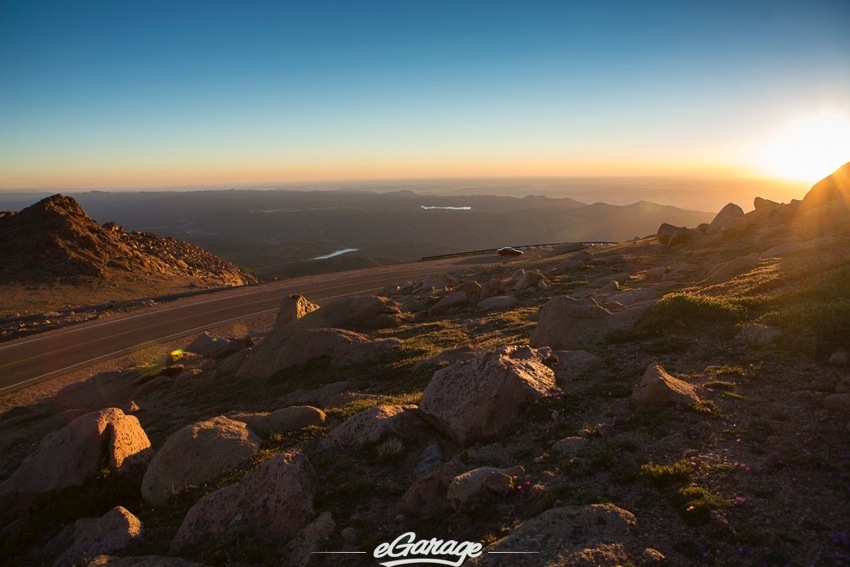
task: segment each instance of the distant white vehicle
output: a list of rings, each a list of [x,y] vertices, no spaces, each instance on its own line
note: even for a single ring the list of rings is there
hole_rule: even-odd
[[[504,256],[519,256],[524,255],[522,251],[512,247],[504,247],[497,250],[497,254]]]

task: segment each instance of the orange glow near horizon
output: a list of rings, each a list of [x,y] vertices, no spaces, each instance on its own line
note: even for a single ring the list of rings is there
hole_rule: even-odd
[[[670,162],[644,157],[627,159],[621,156],[585,156],[568,158],[550,155],[524,159],[518,156],[434,156],[429,159],[412,159],[402,156],[381,160],[353,159],[347,156],[336,159],[312,160],[289,164],[284,161],[254,159],[244,164],[235,159],[231,164],[205,160],[201,165],[156,167],[151,164],[116,164],[112,167],[77,164],[67,167],[43,167],[37,172],[19,171],[0,179],[0,187],[10,189],[54,188],[59,189],[122,189],[168,187],[211,187],[320,182],[407,179],[574,177],[680,176],[687,177],[750,177],[754,172],[740,167],[712,164],[702,164],[692,161]]]

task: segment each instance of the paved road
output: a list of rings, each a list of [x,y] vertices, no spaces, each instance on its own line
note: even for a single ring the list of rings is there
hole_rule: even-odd
[[[177,300],[138,312],[90,322],[0,344],[0,394],[7,393],[113,357],[119,356],[150,345],[193,334],[212,327],[267,312],[276,311],[282,299],[291,294],[301,294],[319,304],[338,297],[377,291],[388,285],[421,278],[425,275],[459,268],[464,265],[494,263],[504,259],[494,256],[487,256],[402,264],[349,272],[304,277]]]

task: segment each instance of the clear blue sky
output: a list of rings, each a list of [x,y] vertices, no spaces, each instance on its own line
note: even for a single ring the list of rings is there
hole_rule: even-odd
[[[850,123],[850,1],[462,2],[225,2],[83,1],[53,2],[0,0],[0,187],[122,187],[359,178],[530,175],[587,175],[772,173],[761,149],[778,144],[794,155],[795,128],[823,118],[840,129]]]

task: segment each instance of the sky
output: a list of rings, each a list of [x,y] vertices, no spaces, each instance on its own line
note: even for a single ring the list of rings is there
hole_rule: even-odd
[[[0,188],[104,189],[265,184],[323,180],[530,176],[770,176],[815,181],[850,159],[850,6],[848,0],[517,2],[487,1],[287,2],[82,0],[78,1],[0,0]]]

